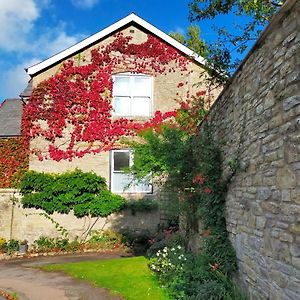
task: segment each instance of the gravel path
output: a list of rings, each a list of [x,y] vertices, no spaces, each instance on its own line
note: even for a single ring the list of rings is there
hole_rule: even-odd
[[[47,272],[36,269],[34,267],[48,264],[74,262],[118,258],[121,256],[114,254],[98,254],[63,255],[65,256],[47,257],[39,257],[27,259],[22,259],[0,262],[0,289],[9,290],[13,290],[17,295],[20,300],[120,300],[120,297],[110,295],[108,291],[102,288],[95,287],[84,281],[77,280],[66,275],[60,272]]]

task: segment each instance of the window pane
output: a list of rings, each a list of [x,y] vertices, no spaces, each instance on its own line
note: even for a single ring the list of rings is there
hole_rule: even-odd
[[[132,115],[137,116],[149,116],[150,114],[150,98],[134,97],[132,100],[132,106],[131,111]]]
[[[121,151],[115,151],[113,152],[114,158],[114,162],[113,171],[123,171],[124,168],[128,168],[129,167],[130,159],[130,152],[128,151],[125,152]]]
[[[130,77],[120,77],[116,76],[114,79],[113,90],[113,94],[116,96],[130,96]]]
[[[146,192],[151,193],[152,191],[152,183],[151,185],[150,180],[142,180],[144,181],[140,181],[134,185],[134,191],[138,193],[139,192]]]
[[[133,95],[136,96],[143,96],[150,97],[151,95],[151,79],[146,77],[137,76],[134,78],[134,82]]]
[[[125,192],[129,190],[129,185],[131,182],[131,177],[129,174],[119,173],[113,173],[112,176],[113,176],[112,181],[112,191],[115,192]]]
[[[116,97],[113,99],[113,103],[114,113],[116,115],[128,116],[131,115],[130,110],[130,97]]]

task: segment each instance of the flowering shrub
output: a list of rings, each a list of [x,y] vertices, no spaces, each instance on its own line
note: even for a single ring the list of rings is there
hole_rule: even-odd
[[[159,277],[159,278],[163,280],[183,270],[184,263],[187,259],[185,255],[185,252],[182,246],[179,245],[171,248],[165,247],[161,250],[159,250],[156,254],[156,256],[151,259],[149,265],[150,269],[154,271]]]
[[[233,300],[242,300],[246,298],[233,283],[228,275],[219,269],[219,264],[213,262],[213,261],[209,256],[204,253],[196,255],[185,251],[183,247],[179,245],[174,246],[165,247],[157,252],[155,256],[150,259],[149,267],[157,276],[161,284],[166,287],[172,299],[179,300],[199,300],[203,299],[220,300],[224,299]]]
[[[150,260],[149,267],[158,277],[159,280],[162,285],[163,286],[167,287],[169,291],[172,296],[176,295],[175,299],[184,299],[184,291],[180,291],[176,288],[184,282],[184,278],[183,278],[185,271],[187,259],[187,255],[185,252],[183,246],[177,245],[173,247],[165,247],[157,252],[155,256]]]

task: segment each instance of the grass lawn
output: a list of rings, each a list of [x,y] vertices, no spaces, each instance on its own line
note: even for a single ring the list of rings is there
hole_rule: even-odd
[[[171,299],[167,295],[166,291],[159,287],[158,283],[155,277],[148,268],[148,260],[143,257],[134,257],[130,258],[126,258],[73,263],[49,265],[41,268],[48,271],[63,271],[76,278],[87,280],[95,285],[109,289],[114,294],[120,294],[127,300],[139,300],[143,299],[160,300],[167,300]]]

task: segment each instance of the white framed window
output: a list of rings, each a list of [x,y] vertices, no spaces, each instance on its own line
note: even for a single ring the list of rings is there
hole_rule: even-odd
[[[111,191],[117,193],[152,193],[152,186],[151,179],[146,179],[142,181],[135,181],[133,175],[125,172],[126,169],[133,165],[133,154],[131,150],[127,149],[120,150],[110,150],[111,157],[110,162],[111,160]]]
[[[141,74],[122,73],[113,75],[113,115],[118,116],[143,116],[147,117],[152,115],[153,84],[153,80],[152,76]]]

